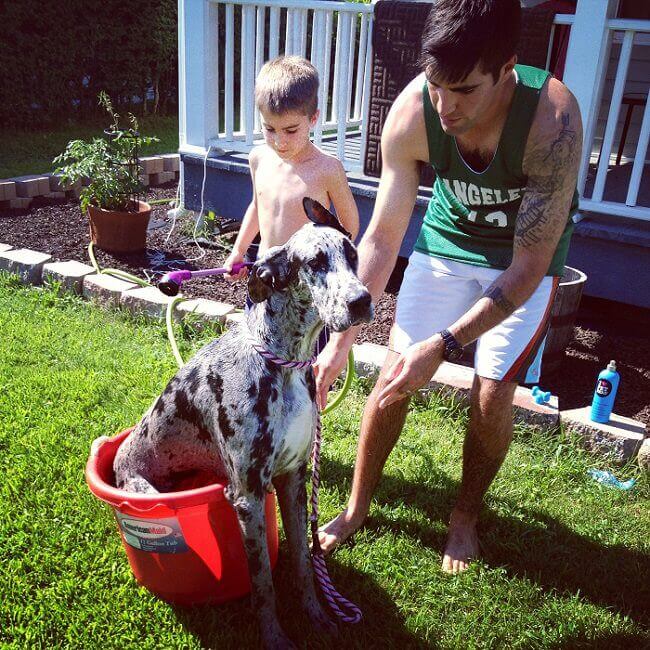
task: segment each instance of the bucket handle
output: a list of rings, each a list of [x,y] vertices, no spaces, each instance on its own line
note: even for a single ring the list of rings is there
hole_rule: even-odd
[[[145,508],[140,507],[135,505],[131,502],[126,500],[114,503],[111,503],[111,505],[119,509],[125,507],[131,509],[140,513],[148,513],[160,507],[170,510],[169,506],[159,502],[152,505],[152,506]]]
[[[94,440],[91,444],[91,455],[93,458],[97,457],[102,446],[111,439],[109,436],[103,435]]]

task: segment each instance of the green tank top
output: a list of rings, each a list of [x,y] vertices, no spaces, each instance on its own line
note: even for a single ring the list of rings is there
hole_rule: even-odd
[[[444,132],[430,98],[426,82],[423,89],[424,111],[428,142],[430,162],[436,174],[433,191],[415,247],[417,251],[430,255],[497,269],[506,269],[512,261],[515,222],[528,179],[521,168],[528,135],[539,99],[540,91],[549,76],[548,72],[529,66],[515,65],[517,79],[512,103],[493,160],[481,174],[473,171],[461,157],[455,139]],[[578,208],[578,194],[576,189],[567,218],[567,225],[561,237],[546,275],[562,276],[573,226],[571,217]]]

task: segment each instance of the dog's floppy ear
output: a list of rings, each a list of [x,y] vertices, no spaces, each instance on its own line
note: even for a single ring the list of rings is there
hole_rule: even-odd
[[[307,216],[315,225],[332,227],[351,239],[350,233],[344,228],[336,217],[319,202],[308,197],[303,197],[303,206]]]
[[[249,273],[248,290],[250,298],[253,303],[258,303],[268,299],[273,292],[285,290],[291,281],[293,270],[285,247],[278,247],[274,249],[270,249],[260,260],[255,263]]]

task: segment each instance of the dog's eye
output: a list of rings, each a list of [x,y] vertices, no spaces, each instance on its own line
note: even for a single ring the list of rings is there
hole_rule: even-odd
[[[308,267],[314,272],[326,272],[328,268],[327,259],[327,255],[321,251],[316,254],[312,259],[307,262]]]
[[[324,262],[317,258],[309,261],[308,264],[309,268],[314,272],[322,272],[326,270],[326,266]]]

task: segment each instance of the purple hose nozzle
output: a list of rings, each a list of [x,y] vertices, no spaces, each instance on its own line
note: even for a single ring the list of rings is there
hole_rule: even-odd
[[[171,271],[163,276],[157,286],[161,292],[169,296],[174,296],[178,295],[182,282],[192,279],[192,277],[200,277],[214,275],[221,275],[228,272],[225,267],[215,268],[196,271],[183,270]],[[252,266],[252,263],[238,263],[233,265],[232,269],[232,273],[238,273],[242,268]]]

